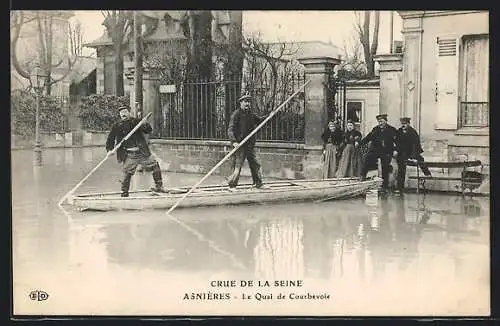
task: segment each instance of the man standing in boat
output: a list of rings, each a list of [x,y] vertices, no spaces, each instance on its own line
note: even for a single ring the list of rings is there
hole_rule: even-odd
[[[228,130],[228,136],[233,147],[235,147],[253,131],[265,118],[260,117],[252,112],[252,97],[247,93],[239,98],[238,101],[240,107],[234,111],[230,118]],[[246,158],[248,161],[253,181],[253,185],[257,188],[261,188],[263,185],[262,176],[259,163],[256,158],[254,147],[256,142],[255,135],[254,135],[249,139],[234,153],[233,168],[233,172],[228,178],[228,182],[229,188],[234,188],[237,186],[243,164]]]
[[[378,125],[373,128],[369,134],[368,134],[361,140],[360,145],[363,145],[371,141],[371,145],[370,152],[362,164],[361,179],[365,180],[367,175],[370,161],[374,159],[376,160],[380,159],[381,162],[382,176],[383,181],[382,186],[382,191],[388,190],[389,184],[390,163],[392,158],[397,156],[397,146],[396,141],[397,129],[387,123],[387,114],[380,114],[376,116],[378,123]]]
[[[144,134],[148,134],[152,132],[152,127],[148,122],[144,122],[139,129],[132,134],[117,150],[117,161],[122,164],[123,174],[121,182],[121,197],[129,197],[130,180],[135,173],[138,165],[141,165],[145,171],[152,173],[155,186],[151,188],[152,191],[165,193],[160,167],[157,161],[153,158]],[[131,116],[129,108],[125,106],[119,107],[120,120],[113,125],[106,141],[106,151],[111,151],[141,120]]]
[[[406,173],[406,161],[409,159],[417,160],[422,171],[426,176],[430,176],[431,172],[427,166],[423,165],[424,159],[422,156],[423,150],[421,145],[420,138],[416,130],[410,126],[410,117],[404,117],[400,119],[401,126],[397,131],[397,137],[398,153],[397,162],[398,166],[397,187],[397,192],[400,192],[404,190],[404,185]]]

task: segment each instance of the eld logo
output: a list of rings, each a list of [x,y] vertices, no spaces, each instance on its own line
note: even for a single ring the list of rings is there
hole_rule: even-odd
[[[29,295],[29,298],[34,301],[43,301],[47,300],[49,296],[47,292],[39,290],[34,290],[36,291],[31,291]]]

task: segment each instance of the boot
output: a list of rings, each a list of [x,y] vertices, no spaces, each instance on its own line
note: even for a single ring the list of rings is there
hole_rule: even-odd
[[[121,197],[129,197],[129,191],[132,174],[130,174],[126,173],[125,175],[124,173],[123,179],[121,182]]]
[[[152,173],[155,184],[155,186],[151,188],[151,191],[161,193],[166,193],[168,192],[164,190],[163,185],[161,172],[159,169],[155,169]]]

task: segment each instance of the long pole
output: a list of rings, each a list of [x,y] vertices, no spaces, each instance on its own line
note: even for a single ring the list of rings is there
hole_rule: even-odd
[[[190,194],[207,178],[234,153],[246,142],[263,126],[283,107],[304,88],[311,81],[308,80],[294,93],[279,106],[265,119],[248,135],[236,146],[218,163],[202,178],[187,192],[180,198],[176,201],[166,213],[167,215],[171,213],[179,204],[183,200]]]
[[[82,185],[106,160],[112,155],[116,152],[116,151],[122,144],[124,142],[129,138],[130,138],[133,133],[138,130],[141,125],[151,116],[152,112],[151,112],[145,116],[122,140],[110,151],[108,152],[101,162],[90,171],[84,178],[67,193],[64,195],[58,203],[58,206],[61,206],[64,201],[71,195],[76,191],[76,189]]]

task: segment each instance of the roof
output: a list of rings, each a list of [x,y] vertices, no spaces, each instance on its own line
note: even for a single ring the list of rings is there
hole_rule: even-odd
[[[341,51],[337,46],[333,44],[320,41],[304,41],[300,42],[285,42],[289,47],[292,53],[282,57],[287,60],[296,59],[306,57],[331,57],[340,59],[341,55]],[[276,44],[277,46],[284,43],[268,43],[271,44]]]
[[[93,41],[84,44],[85,47],[90,47],[92,48],[100,46],[108,45],[112,45],[113,43],[111,37],[109,37],[107,32],[105,31],[101,36]]]
[[[159,10],[153,11],[141,10],[140,13],[148,17],[163,20],[165,16],[166,15],[170,16],[173,20],[180,20],[187,14],[187,10]]]

